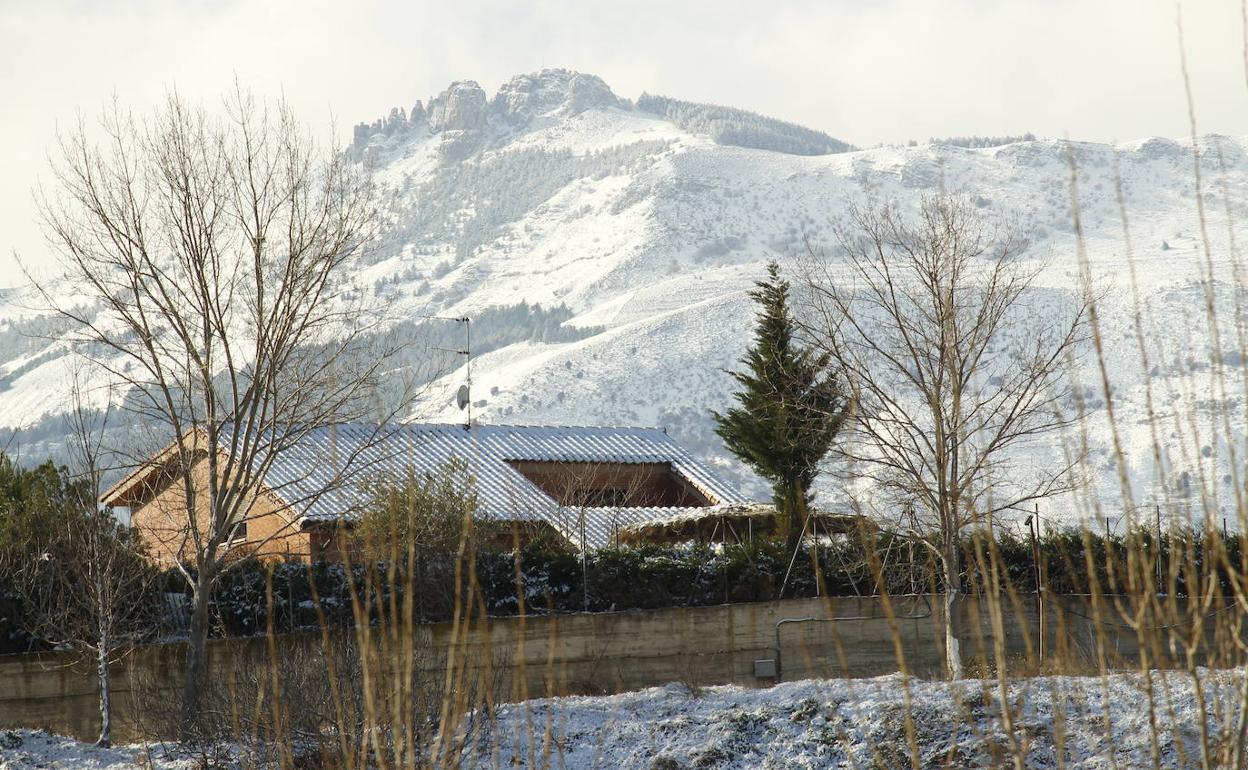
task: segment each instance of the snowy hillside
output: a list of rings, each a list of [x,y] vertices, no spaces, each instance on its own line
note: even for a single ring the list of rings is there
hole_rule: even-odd
[[[357,128],[349,153],[376,171],[387,229],[356,275],[354,292],[388,304],[419,337],[444,341],[457,330],[421,316],[466,315],[473,318],[474,415],[486,422],[661,425],[756,494],[765,493],[727,455],[710,428],[709,411],[727,406],[732,383],[722,370],[735,364],[748,340],[753,310],[745,294],[767,258],[799,255],[806,240],[824,244],[851,201],[896,199],[905,207],[937,189],[968,193],[986,210],[1015,215],[1030,238],[1027,259],[1044,261],[1036,296],[1044,307],[1061,307],[1075,292],[1078,273],[1064,144],[1043,139],[975,149],[942,144],[855,150],[832,136],[738,110],[644,95],[636,104],[618,97],[597,77],[555,70],[515,78],[491,98],[475,82],[456,82],[440,95]],[[1118,168],[1130,220],[1158,410],[1167,428],[1198,413],[1207,425],[1211,397],[1209,348],[1190,142],[1153,139],[1117,145],[1075,144],[1082,212],[1092,270],[1105,295],[1100,312],[1131,478],[1144,499],[1155,493],[1153,462],[1114,177]],[[0,426],[23,429],[17,446],[32,456],[56,450],[67,365],[55,322],[24,309],[30,298],[0,297]],[[1248,200],[1248,140],[1204,136],[1201,143],[1219,308],[1231,318],[1227,233],[1248,242],[1248,233],[1226,223],[1227,213],[1242,222]],[[450,396],[465,376],[457,360],[424,344],[407,363],[442,375],[412,411],[414,418],[459,419]],[[1166,469],[1172,495],[1193,491],[1199,463],[1218,463],[1209,476],[1229,485],[1225,446],[1172,441]],[[1093,462],[1103,489],[1116,489],[1097,371],[1089,357],[1078,378],[1087,388]],[[1043,464],[1064,450],[1056,437],[1026,458]],[[1234,432],[1243,435],[1242,399],[1233,399]]]

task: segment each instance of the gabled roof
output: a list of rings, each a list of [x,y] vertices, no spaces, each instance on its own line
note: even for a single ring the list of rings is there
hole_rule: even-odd
[[[393,425],[343,424],[314,430],[306,439],[276,458],[265,478],[266,485],[284,500],[305,523],[357,516],[363,500],[360,483],[383,474],[404,475],[410,470],[418,474],[437,472],[453,461],[463,462],[475,481],[481,516],[502,520],[540,520],[549,524],[574,543],[581,544],[582,514],[585,546],[609,544],[614,532],[625,525],[671,515],[678,508],[564,508],[508,463],[514,461],[613,463],[666,463],[716,505],[744,502],[745,498],[660,429],[632,427],[594,427],[416,424]],[[348,483],[335,484],[335,475],[349,467]]]
[[[155,454],[105,491],[99,498],[100,503],[111,506],[129,504],[135,496],[144,496],[150,493],[165,479],[178,473],[179,456],[177,450],[177,442],[170,442]],[[202,431],[190,430],[183,437],[183,446],[192,459],[201,455],[207,445],[207,440]]]

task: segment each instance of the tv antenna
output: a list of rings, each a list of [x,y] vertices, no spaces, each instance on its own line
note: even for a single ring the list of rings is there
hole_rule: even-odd
[[[465,427],[471,427],[472,421],[471,387],[472,383],[471,370],[471,337],[470,328],[471,320],[468,316],[460,317],[438,316],[427,315],[422,317],[426,319],[448,321],[463,325],[465,340],[463,349],[433,346],[433,349],[463,356],[465,360],[465,381],[457,390],[455,397],[455,403],[461,411],[466,411],[466,420]]]

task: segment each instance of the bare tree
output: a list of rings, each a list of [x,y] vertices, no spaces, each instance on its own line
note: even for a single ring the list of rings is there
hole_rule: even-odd
[[[47,643],[75,650],[95,659],[101,725],[97,746],[111,746],[112,707],[110,667],[136,643],[150,636],[158,616],[157,573],[130,532],[99,501],[102,473],[102,440],[111,411],[87,408],[78,379],[72,390],[73,408],[67,417],[73,473],[65,477],[63,510],[48,526],[33,528],[31,551],[40,555],[32,561],[9,567],[13,582],[27,609],[28,632]]]
[[[631,507],[659,506],[664,504],[662,492],[656,490],[653,482],[667,475],[643,464],[631,464],[625,474],[609,463],[550,463],[542,488],[561,504],[563,512],[564,535],[572,534],[577,545],[581,570],[583,611],[590,612],[589,551],[591,547],[589,530],[591,515],[607,519],[614,530],[610,542],[618,543],[618,531],[621,514]]]
[[[229,563],[236,533],[244,526],[274,460],[322,426],[376,416],[375,386],[394,348],[378,332],[382,318],[353,305],[343,280],[374,232],[374,212],[367,178],[339,152],[319,150],[285,104],[269,107],[236,86],[219,116],[192,106],[174,93],[152,115],[139,119],[115,106],[101,118],[102,142],[95,144],[84,122],[61,140],[52,164],[55,192],[41,196],[42,222],[65,267],[64,282],[36,282],[50,307],[76,325],[72,340],[123,389],[124,406],[146,424],[156,425],[164,452],[159,458],[181,501],[167,513],[170,531],[179,533],[177,566],[190,586],[192,610],[182,701],[183,732],[193,729],[205,680],[210,593]],[[335,484],[344,479],[353,457],[335,457]],[[73,287],[73,300],[64,299],[63,286]]]
[[[988,525],[998,513],[1070,488],[1072,468],[1060,462],[1025,470],[1017,460],[1021,445],[1069,424],[1061,405],[1068,392],[1064,371],[1082,336],[1087,300],[1081,294],[1069,308],[1043,306],[1033,284],[1038,269],[1019,258],[1025,246],[1008,224],[992,224],[966,198],[942,195],[923,198],[916,216],[907,216],[894,205],[851,210],[848,226],[837,231],[837,257],[812,252],[807,271],[810,337],[831,354],[850,382],[857,408],[843,453],[851,466],[901,508],[912,532],[930,547],[942,572],[945,593],[947,670],[954,679],[962,675],[959,639],[961,537],[969,528]]]

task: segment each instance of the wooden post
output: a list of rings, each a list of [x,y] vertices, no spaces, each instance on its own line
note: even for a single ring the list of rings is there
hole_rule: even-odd
[[[1160,504],[1155,504],[1156,522],[1156,530],[1157,534],[1155,552],[1156,588],[1156,593],[1161,595],[1163,588],[1162,558],[1161,554],[1162,540]]]
[[[1033,516],[1028,517],[1027,523],[1031,542],[1032,553],[1038,627],[1038,658],[1040,666],[1044,665],[1046,643],[1045,643],[1046,629],[1042,579],[1042,573],[1040,567],[1040,555],[1038,541],[1040,526],[1040,520],[1039,507],[1037,502]]]
[[[589,612],[587,560],[587,552],[586,537],[587,533],[586,514],[583,505],[579,510],[579,530],[581,557],[582,577],[583,599],[583,612]]]

